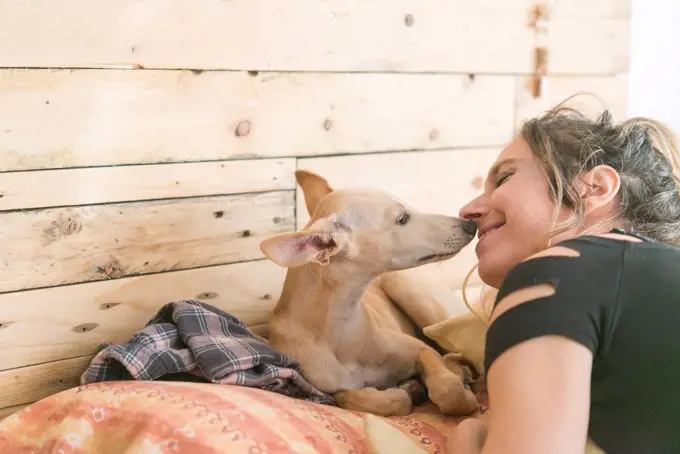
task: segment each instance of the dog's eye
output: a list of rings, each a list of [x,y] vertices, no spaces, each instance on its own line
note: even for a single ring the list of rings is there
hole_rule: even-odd
[[[397,218],[396,223],[400,225],[404,225],[407,224],[410,219],[410,215],[407,213],[403,213]]]

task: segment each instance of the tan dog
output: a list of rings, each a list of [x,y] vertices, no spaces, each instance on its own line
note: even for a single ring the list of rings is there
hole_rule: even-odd
[[[479,405],[475,396],[463,382],[462,367],[446,366],[441,355],[419,338],[421,329],[448,318],[446,310],[404,274],[395,272],[451,258],[471,241],[476,231],[474,223],[452,217],[420,212],[405,206],[388,194],[372,189],[348,189],[333,191],[324,178],[309,172],[298,171],[295,176],[304,193],[306,205],[311,218],[307,225],[299,231],[280,234],[263,240],[260,248],[270,260],[288,269],[281,297],[270,317],[270,346],[293,357],[301,364],[304,376],[316,387],[333,395],[342,408],[385,416],[409,414],[413,404],[410,395],[396,385],[405,380],[420,375],[430,398],[443,413],[460,415],[473,413]]]

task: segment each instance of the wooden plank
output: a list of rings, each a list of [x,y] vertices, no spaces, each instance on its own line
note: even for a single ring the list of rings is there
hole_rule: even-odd
[[[540,97],[534,98],[530,89],[530,80],[522,77],[517,79],[516,109],[516,121],[518,126],[525,120],[548,110],[572,96],[580,93],[584,94],[570,100],[566,105],[581,110],[589,115],[601,113],[604,108],[609,108],[617,119],[622,119],[627,116],[628,98],[628,75],[607,77],[570,77],[550,76],[545,79],[542,92]]]
[[[286,270],[267,260],[242,263],[73,285],[14,293],[0,294],[0,370],[95,353],[97,346],[105,342],[117,343],[125,340],[142,327],[165,303],[184,299],[198,299],[234,315],[261,335],[267,335],[265,324],[270,310],[278,299]]]
[[[264,236],[290,230],[294,224],[294,191],[257,194],[64,208],[25,212],[0,212],[0,243],[4,245],[0,253],[0,292],[34,288],[213,265],[256,259],[263,257],[258,245]]]
[[[87,369],[93,356],[89,355],[81,357],[73,358],[10,370],[0,371],[0,387],[3,391],[0,395],[0,409],[34,402],[59,392],[80,385],[80,375]]]
[[[0,178],[0,210],[23,209],[93,204],[171,198],[221,195],[295,189],[294,173],[295,159],[278,159],[231,161],[92,168],[50,170],[7,173]]]
[[[465,150],[395,153],[360,156],[299,159],[298,168],[316,172],[325,177],[333,187],[371,186],[385,189],[417,209],[452,215],[456,215],[465,204],[481,193],[483,180],[501,148],[486,148]],[[455,257],[447,261],[421,267],[413,272],[434,275],[456,287],[460,287],[465,276],[476,262],[474,250],[476,239]],[[304,205],[304,197],[298,187],[297,204],[297,228],[304,226],[309,218]],[[470,285],[478,285],[482,282],[475,273]]]
[[[306,156],[391,150],[496,145],[511,137],[514,102],[514,77],[389,74],[303,74],[263,73],[253,77],[244,72],[206,72],[196,75],[189,71],[145,71],[103,70],[91,71],[0,70],[0,161],[3,170],[9,170],[229,159],[234,158]]]
[[[6,391],[0,395],[0,420],[3,407],[9,407],[22,406],[36,401],[51,395],[78,385],[80,377],[88,366],[93,356],[89,355],[56,361],[4,371],[0,371],[0,388]],[[480,287],[472,287],[469,292],[469,296],[471,303],[477,298],[481,289]],[[457,315],[469,311],[462,305],[462,301],[458,301],[458,309],[451,315]],[[460,299],[460,292],[457,292],[456,297]],[[253,327],[257,332],[260,328]]]
[[[628,70],[630,58],[630,22],[619,20],[591,21],[577,20],[565,20],[563,21],[551,21],[548,28],[548,54],[547,69],[550,74],[559,74],[563,75],[572,74],[606,75],[622,73]],[[574,71],[573,68],[589,68],[582,71]]]
[[[128,67],[308,71],[426,71],[527,73],[533,71],[534,30],[527,26],[536,0],[374,0],[370,2],[355,0],[289,0],[284,7],[272,0],[205,0],[199,4],[170,0],[160,3],[131,0],[112,1],[66,0],[60,2],[17,0],[0,3],[0,67]],[[594,7],[581,0],[582,8],[555,9],[551,22],[574,18],[603,24],[582,28],[577,24],[568,24],[572,37],[561,35],[566,47],[558,44],[553,57],[566,65],[562,69],[571,73],[620,72],[623,68],[617,55],[626,50],[625,39],[608,39],[607,21],[620,20],[627,6],[614,7],[613,0],[602,0]],[[587,42],[590,46],[576,46],[574,41]],[[626,30],[616,28],[618,33],[628,34]]]
[[[552,1],[550,7],[550,18],[561,20],[629,20],[631,17],[631,0],[570,0],[566,1]]]
[[[0,408],[0,422],[4,419],[16,413],[29,405],[27,404],[20,404],[22,405],[18,405],[4,408]]]

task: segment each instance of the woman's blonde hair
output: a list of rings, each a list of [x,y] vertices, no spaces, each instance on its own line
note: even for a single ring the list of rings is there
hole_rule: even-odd
[[[614,169],[619,175],[621,182],[618,196],[619,200],[617,213],[587,230],[594,230],[602,226],[615,225],[664,243],[676,245],[680,244],[680,157],[676,139],[672,131],[661,122],[642,117],[631,118],[616,124],[607,109],[595,119],[591,119],[577,110],[563,106],[570,98],[548,112],[524,122],[519,129],[518,135],[525,140],[543,167],[555,205],[553,236],[583,224],[585,213],[585,204],[575,183],[580,176],[600,165],[606,165]],[[568,219],[558,224],[557,216],[561,207],[568,207],[572,213]],[[466,294],[467,282],[476,265],[463,283],[463,299],[470,309]]]

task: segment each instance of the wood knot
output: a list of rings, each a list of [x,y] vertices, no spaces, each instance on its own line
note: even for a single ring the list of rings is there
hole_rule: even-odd
[[[251,236],[251,231],[249,230],[244,230],[241,234],[242,237],[246,238]]]
[[[472,181],[471,183],[474,188],[477,189],[481,189],[483,185],[484,181],[482,177],[480,176],[476,176]]]
[[[326,131],[328,131],[332,128],[333,124],[333,122],[329,119],[325,119],[323,126]]]
[[[271,300],[272,298],[273,297],[269,294],[266,294],[261,297],[261,300]]]
[[[49,241],[55,241],[67,236],[76,234],[82,231],[82,224],[75,216],[65,215],[64,213],[60,213],[55,220],[50,223],[49,227],[42,232]]]
[[[122,266],[118,260],[114,258],[107,263],[103,266],[96,266],[93,271],[98,274],[102,274],[109,278],[113,279],[120,278],[123,274]]]
[[[191,71],[193,75],[198,76],[202,74],[203,72],[203,70],[199,69],[193,69],[189,70]]]
[[[204,292],[199,294],[195,297],[199,300],[204,300],[217,298],[219,296],[218,293],[214,292]]]
[[[104,303],[99,306],[100,310],[107,310],[117,306],[121,304],[122,303],[118,303],[114,302],[115,303]]]
[[[434,128],[432,129],[431,129],[428,136],[430,141],[436,141],[439,137],[440,135],[438,129]]]
[[[257,77],[259,74],[259,72],[254,70],[251,70],[247,71],[248,75],[252,77]]]
[[[413,26],[414,22],[414,18],[413,15],[409,14],[407,14],[406,16],[405,14],[404,22],[407,27],[409,27]]]
[[[272,220],[274,224],[280,224],[284,220],[280,217],[277,216],[272,219]]]
[[[214,217],[220,219],[218,218],[222,218],[224,215],[224,211],[220,210],[221,211],[215,211],[213,214]]]
[[[251,125],[249,121],[247,120],[243,120],[238,123],[235,130],[235,136],[238,137],[243,137],[248,135],[251,129]]]
[[[85,323],[80,325],[79,325],[71,329],[72,332],[81,333],[83,333],[91,331],[98,327],[98,323]]]

